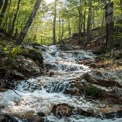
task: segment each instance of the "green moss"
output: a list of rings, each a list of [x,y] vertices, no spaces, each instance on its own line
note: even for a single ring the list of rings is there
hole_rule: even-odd
[[[115,23],[114,28],[118,28],[116,27],[121,28],[122,28],[122,24],[116,24]]]
[[[99,96],[102,92],[102,90],[94,86],[90,85],[85,87],[85,92],[86,96],[90,96],[95,98]]]
[[[6,43],[4,41],[0,41],[0,46],[1,44],[4,48],[6,45]]]
[[[37,63],[38,64],[43,64],[43,58],[41,52],[36,49],[26,48],[28,49],[23,49],[20,54],[26,57],[31,59]]]

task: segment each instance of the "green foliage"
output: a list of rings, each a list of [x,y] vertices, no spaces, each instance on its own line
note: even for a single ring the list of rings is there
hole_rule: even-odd
[[[82,23],[82,32],[83,30],[83,29],[87,30],[88,10],[91,5],[92,7],[92,13],[94,17],[92,17],[93,22],[94,20],[94,26],[91,28],[94,28],[102,25],[102,22],[104,14],[104,4],[105,0],[92,0],[92,2],[89,0],[65,0],[67,1],[58,0],[57,3],[57,12],[56,31],[56,38],[57,40],[62,36],[63,39],[68,37],[71,36],[72,33],[77,32],[78,32],[79,24],[79,19],[81,19]],[[41,44],[48,44],[52,43],[52,26],[53,24],[52,19],[54,15],[54,3],[47,4],[46,2],[42,1],[40,8],[37,13],[36,17],[35,17],[33,22],[26,36],[25,41],[32,43],[33,42],[37,42]],[[20,6],[16,21],[15,20],[14,32],[12,36],[16,36],[14,37],[17,38],[24,26],[29,17],[35,2],[35,0],[21,0],[20,5]],[[10,31],[13,19],[16,12],[17,5],[17,1],[15,0],[10,0],[12,1],[8,4],[7,11],[6,11],[4,16],[1,16],[0,14],[0,21],[2,20],[1,26],[5,31],[6,32]],[[116,23],[117,21],[122,18],[120,17],[122,13],[120,4],[119,0],[112,0],[114,3],[114,15],[116,19],[115,18]],[[121,25],[116,25],[116,27],[121,27],[122,25],[120,24]],[[116,37],[121,39],[120,35]],[[79,16],[79,13],[81,13],[81,16]],[[71,31],[71,34],[69,34],[69,31]],[[35,37],[36,34],[36,39]]]
[[[20,52],[21,50],[19,46],[15,46],[17,47],[5,47],[3,48],[4,54],[6,57],[10,57],[13,58],[17,57],[17,56]]]
[[[6,46],[6,43],[4,41],[0,41],[0,45],[4,47]]]
[[[115,29],[120,28],[122,29],[122,24],[116,23],[118,24],[113,25],[115,26]]]
[[[90,85],[88,87],[87,85],[84,89],[86,95],[89,96],[96,98],[97,97],[102,93],[102,92],[103,91],[98,88],[94,86]]]
[[[115,23],[114,31],[115,29],[114,34],[114,41],[121,41],[122,37],[122,24],[118,24],[120,23],[116,24]]]

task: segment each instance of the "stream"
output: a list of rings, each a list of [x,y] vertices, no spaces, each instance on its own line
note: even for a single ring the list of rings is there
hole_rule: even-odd
[[[90,67],[79,63],[79,61],[84,60],[89,60],[93,61],[96,56],[89,51],[79,50],[76,48],[67,45],[64,47],[52,45],[50,46],[42,46],[37,48],[41,51],[44,58],[44,75],[39,77],[32,78],[27,80],[20,81],[16,86],[16,93],[12,90],[8,90],[4,92],[0,92],[0,113],[4,114],[5,113],[9,115],[14,116],[12,120],[8,121],[9,122],[122,122],[121,114],[119,117],[115,112],[115,115],[111,117],[106,117],[99,112],[99,114],[97,105],[99,104],[100,107],[105,107],[105,105],[96,100],[87,100],[84,95],[76,95],[68,94],[70,93],[66,90],[71,87],[71,83],[74,82],[83,82],[85,81],[80,79],[83,75],[84,74],[88,72],[91,72],[92,69],[88,68]],[[78,114],[77,110],[80,109],[81,107],[84,111],[88,111],[93,110],[95,114],[97,112],[97,116],[87,116],[79,114]],[[59,110],[61,106],[65,106],[66,110],[67,111],[71,111],[67,109],[72,109],[72,114],[70,115],[66,115],[65,117],[65,110],[64,112],[61,108],[61,112],[57,109],[53,111],[53,106],[59,105]],[[39,120],[38,118],[34,119],[32,119],[33,114],[35,116],[41,115],[43,119]],[[2,121],[0,117],[0,122],[7,122],[6,120]],[[66,112],[69,113],[71,112]]]

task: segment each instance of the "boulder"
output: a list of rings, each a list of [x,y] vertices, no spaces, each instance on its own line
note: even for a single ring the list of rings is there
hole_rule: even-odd
[[[94,71],[84,74],[82,78],[86,80],[86,81],[91,83],[101,85],[99,86],[110,87],[116,86],[122,88],[122,84],[121,80],[120,76],[121,78],[121,73],[118,74],[117,72],[113,73],[114,72],[102,71],[97,70],[95,71]]]
[[[95,86],[91,84],[85,84],[84,87],[84,94],[86,98],[89,98],[92,99],[90,98],[95,99],[100,99],[102,94],[105,93],[107,93],[99,87]]]
[[[33,118],[33,122],[45,122],[45,119],[44,119],[46,115],[44,113],[40,112],[38,112],[37,115],[36,114]]]
[[[95,112],[91,109],[87,110],[79,109],[79,107],[76,113],[79,115],[81,115],[87,117],[92,117],[96,116]]]
[[[20,59],[22,60],[18,59],[16,60],[17,64],[17,67],[20,69],[18,69],[25,77],[29,77],[39,75],[41,74],[41,72],[40,68],[33,60],[29,59]]]
[[[59,49],[62,50],[66,51],[69,50],[73,50],[73,46],[68,44],[63,45],[65,44],[61,44],[60,46],[59,44]]]
[[[32,60],[36,63],[41,67],[43,67],[43,58],[41,52],[39,50],[31,48],[27,48],[29,49],[23,49],[20,53],[20,55],[22,55],[26,58],[28,58]]]
[[[62,103],[63,104],[58,104],[53,106],[52,111],[52,113],[56,116],[62,116],[62,117],[66,116],[70,116],[72,113],[72,109],[68,104]]]
[[[15,118],[9,115],[5,114],[0,114],[0,122],[17,122],[19,121]]]
[[[115,88],[110,90],[109,92],[105,92],[101,95],[101,99],[102,99],[109,103],[110,104],[120,104],[121,106],[122,102],[122,89],[115,87]]]
[[[64,93],[67,94],[79,96],[82,94],[83,94],[83,88],[84,90],[82,83],[77,81],[72,81],[69,86],[69,87],[65,89]]]

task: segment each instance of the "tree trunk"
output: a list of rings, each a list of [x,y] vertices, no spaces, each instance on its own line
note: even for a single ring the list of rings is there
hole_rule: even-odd
[[[84,41],[84,45],[83,45],[85,49],[86,42],[87,44],[85,36],[86,30],[86,9],[84,10],[83,21],[83,33],[84,33],[83,37]],[[86,6],[86,3],[85,4]]]
[[[54,12],[53,25],[53,44],[56,44],[56,14],[57,16],[56,11],[57,13],[56,8],[57,4],[57,0],[55,0],[54,5]]]
[[[113,14],[113,2],[108,1],[110,2],[106,4],[105,7],[105,15],[106,29],[106,45],[107,49],[111,49],[113,46],[113,33],[114,27]]]
[[[18,29],[16,27],[15,32],[13,38],[15,39],[17,37],[18,33]]]
[[[9,2],[7,8],[7,12],[6,10],[7,14],[7,17],[6,15],[2,22],[1,27],[6,28],[6,30],[4,31],[8,32],[9,27],[8,29],[9,21],[11,18],[10,12],[11,0],[9,0]]]
[[[61,24],[60,15],[59,17],[59,23],[58,27],[59,25],[58,30],[59,28],[58,35],[58,41],[60,41],[61,29]]]
[[[120,0],[120,4],[121,14],[122,16],[122,0]],[[120,19],[120,24],[122,24],[122,19]]]
[[[62,27],[61,31],[62,29],[61,36],[61,40],[63,40],[64,34],[64,20],[62,18]]]
[[[0,0],[0,9],[1,9],[3,4],[3,0]]]
[[[41,1],[42,0],[37,0],[34,7],[32,12],[27,22],[26,23],[24,28],[22,32],[21,32],[19,37],[16,42],[17,45],[20,45],[24,39],[24,38],[28,31],[30,26],[31,26],[32,23],[38,9],[40,5]]]
[[[95,28],[95,15],[94,11],[92,11],[93,15],[92,13],[92,28]]]
[[[10,0],[5,0],[1,13],[1,15],[5,16],[4,15],[4,14],[7,8],[8,2]]]
[[[122,12],[122,0],[120,0],[120,6]]]
[[[79,22],[78,33],[79,31],[78,38],[78,44],[82,43],[81,42],[82,30],[82,21],[81,20],[82,14],[80,10],[78,10],[79,16],[78,14],[79,18]]]
[[[5,0],[3,7],[1,11],[1,14],[0,14],[2,17],[3,18],[4,18],[4,14],[6,11],[8,3],[9,0]],[[2,19],[0,19],[0,26],[2,22]]]
[[[70,38],[71,36],[71,27],[70,22],[70,18],[68,18],[68,32]]]
[[[9,35],[12,36],[14,30],[15,22],[17,18],[18,12],[19,12],[20,4],[21,0],[18,0],[16,11],[16,12],[13,19],[12,24],[12,28],[10,30]]]
[[[91,23],[91,20],[92,16],[91,18],[92,14],[92,10],[90,5],[88,12],[88,16],[87,27],[87,44],[91,39],[91,25],[92,27]]]

